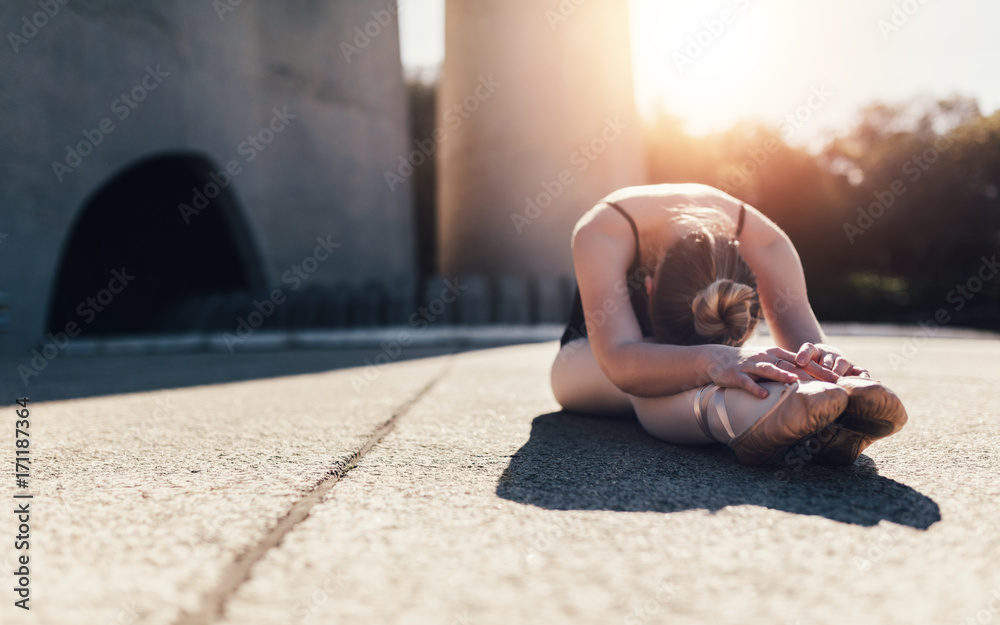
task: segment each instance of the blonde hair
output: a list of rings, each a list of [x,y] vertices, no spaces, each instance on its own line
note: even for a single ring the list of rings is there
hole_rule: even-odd
[[[727,278],[716,280],[699,292],[694,298],[691,305],[695,330],[698,335],[708,338],[717,338],[719,343],[736,346],[745,342],[749,332],[756,323],[756,319],[751,314],[751,308],[757,296],[756,291],[748,285],[739,283]]]
[[[748,340],[756,328],[760,315],[760,307],[756,279],[739,252],[739,245],[729,222],[699,214],[703,220],[701,226],[688,219],[687,232],[678,243],[669,249],[657,269],[655,277],[656,289],[649,301],[649,314],[656,340],[662,343],[689,345],[711,343],[739,346]]]

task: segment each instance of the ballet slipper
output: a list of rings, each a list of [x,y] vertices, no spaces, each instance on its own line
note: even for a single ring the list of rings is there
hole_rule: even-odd
[[[701,405],[702,394],[714,395],[714,404],[719,418],[730,439],[727,443],[735,452],[739,462],[746,465],[757,466],[770,463],[781,457],[791,446],[834,422],[846,409],[848,402],[848,391],[838,386],[820,382],[794,383],[785,385],[779,400],[759,419],[745,431],[737,435],[732,428],[725,405],[724,394],[726,390],[712,384],[702,388],[696,396],[694,404],[696,420],[710,438],[718,440],[709,429]]]
[[[899,431],[908,419],[905,409],[897,395],[876,380],[858,376],[844,376],[836,384],[848,391],[848,404],[842,415],[834,421],[835,433],[813,457],[816,463],[830,465],[845,465],[853,463],[865,449],[877,440],[891,435]]]

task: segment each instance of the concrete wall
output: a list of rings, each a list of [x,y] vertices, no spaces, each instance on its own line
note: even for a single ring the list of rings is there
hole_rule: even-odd
[[[0,31],[14,33],[0,52],[0,234],[0,289],[8,298],[9,328],[0,334],[0,352],[17,357],[42,340],[46,311],[60,254],[75,217],[96,188],[138,160],[151,155],[178,152],[200,154],[221,168],[234,159],[242,166],[230,189],[244,210],[252,242],[261,255],[267,280],[277,284],[283,272],[313,253],[316,238],[329,236],[341,245],[332,259],[319,265],[316,281],[414,280],[411,203],[407,182],[391,191],[382,176],[407,149],[406,101],[401,72],[396,14],[385,12],[389,0],[300,0],[280,3],[246,0],[222,14],[213,2],[100,0],[52,2],[47,16],[36,2],[4,2],[0,7]],[[53,172],[53,161],[67,162],[66,146],[85,140],[84,131],[102,140],[74,171]],[[296,116],[261,151],[243,142],[271,124],[274,109]],[[143,81],[152,89],[133,108],[121,101],[121,94],[144,92]]]
[[[522,275],[564,276],[572,273],[569,239],[575,221],[604,195],[621,187],[645,183],[646,175],[631,76],[627,1],[617,0],[447,0],[446,56],[439,98],[439,126],[444,134],[439,165],[439,262],[445,274]]]

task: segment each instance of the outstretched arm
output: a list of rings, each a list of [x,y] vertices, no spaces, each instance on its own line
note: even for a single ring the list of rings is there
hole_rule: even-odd
[[[760,300],[769,327],[777,345],[797,354],[794,363],[803,366],[813,361],[838,375],[868,375],[867,371],[853,364],[837,349],[827,344],[825,336],[808,301],[804,274],[799,256],[788,236],[774,223],[755,209],[747,207],[746,223],[741,238],[741,253],[757,277]]]
[[[790,239],[773,222],[753,208],[747,207],[746,223],[740,239],[741,253],[756,276],[761,306],[771,332],[777,345],[795,352],[805,342],[822,343],[825,338],[808,300],[804,275],[800,259]]]

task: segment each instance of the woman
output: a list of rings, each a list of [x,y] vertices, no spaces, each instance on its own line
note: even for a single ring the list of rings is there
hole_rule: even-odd
[[[635,413],[645,430],[659,439],[680,444],[728,443],[743,464],[758,465],[780,460],[793,444],[813,438],[815,462],[849,465],[873,441],[900,430],[907,417],[897,397],[826,341],[808,301],[801,262],[787,235],[757,210],[710,186],[694,184],[629,187],[611,194],[578,220],[571,243],[578,286],[571,319],[552,369],[552,388],[557,401],[567,410],[604,414]],[[763,313],[776,345],[772,347],[743,347]]]

